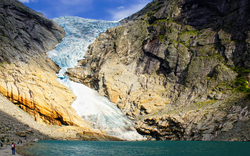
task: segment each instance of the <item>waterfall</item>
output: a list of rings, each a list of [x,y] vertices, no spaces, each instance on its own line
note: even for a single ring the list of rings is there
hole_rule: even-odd
[[[53,20],[63,27],[66,33],[65,37],[62,42],[56,46],[56,49],[48,52],[48,57],[52,59],[61,69],[57,75],[59,82],[64,85],[71,89],[77,97],[72,106],[76,111],[79,116],[86,120],[90,122],[92,127],[96,129],[100,129],[104,130],[109,135],[118,137],[122,139],[131,140],[143,140],[142,136],[137,133],[132,122],[118,109],[116,105],[112,103],[106,98],[100,95],[97,91],[93,90],[82,84],[71,81],[68,78],[64,73],[68,70],[66,69],[76,66],[77,62],[83,58],[88,47],[96,38],[100,33],[105,31],[109,28],[114,27],[119,25],[119,22],[111,22],[99,20],[84,19],[79,17],[74,17],[64,16]]]

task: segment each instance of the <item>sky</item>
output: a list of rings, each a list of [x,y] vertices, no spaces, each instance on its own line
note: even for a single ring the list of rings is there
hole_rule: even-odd
[[[43,13],[43,15],[50,19],[62,16],[75,16],[92,19],[111,21],[117,21],[124,18],[129,16],[143,8],[145,6],[153,0],[18,0],[28,7],[38,12]]]

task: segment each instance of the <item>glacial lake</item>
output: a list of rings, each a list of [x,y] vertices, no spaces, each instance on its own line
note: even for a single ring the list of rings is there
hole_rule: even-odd
[[[164,156],[162,155],[171,156],[245,156],[250,155],[250,142],[216,142],[204,141],[206,142],[198,141],[132,141],[81,141],[66,141],[51,140],[47,141],[39,141],[36,143],[34,143],[30,146],[22,147],[19,151],[26,155],[33,156]]]

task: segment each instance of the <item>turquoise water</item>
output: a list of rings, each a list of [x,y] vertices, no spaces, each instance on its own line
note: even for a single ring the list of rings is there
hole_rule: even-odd
[[[169,156],[246,156],[250,155],[250,142],[212,142],[190,141],[144,141],[130,142],[126,141],[116,142],[110,142],[88,141],[39,141],[39,142],[27,147],[23,147],[22,152],[30,156],[76,156],[115,156],[160,156],[164,155]]]

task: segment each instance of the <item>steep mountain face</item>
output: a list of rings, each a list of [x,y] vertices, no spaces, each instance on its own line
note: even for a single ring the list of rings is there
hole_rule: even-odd
[[[121,21],[122,25],[102,33],[90,47],[84,59],[78,63],[78,67],[69,69],[67,73],[70,79],[84,84],[99,91],[99,93],[107,97],[119,107],[126,115],[135,120],[137,130],[142,134],[161,140],[250,140],[249,127],[249,108],[250,54],[249,46],[250,42],[250,35],[249,0],[210,0],[206,1],[196,0],[154,0],[140,11]]]
[[[46,52],[55,48],[55,45],[62,41],[64,34],[64,30],[59,25],[40,14],[28,8],[18,1],[16,0],[1,0],[0,3],[0,78],[0,92],[11,101],[16,104],[34,117],[37,122],[58,125],[75,125],[82,126],[86,125],[70,105],[74,101],[75,97],[73,93],[57,81],[56,73],[60,68],[54,64],[54,62],[46,57]]]

